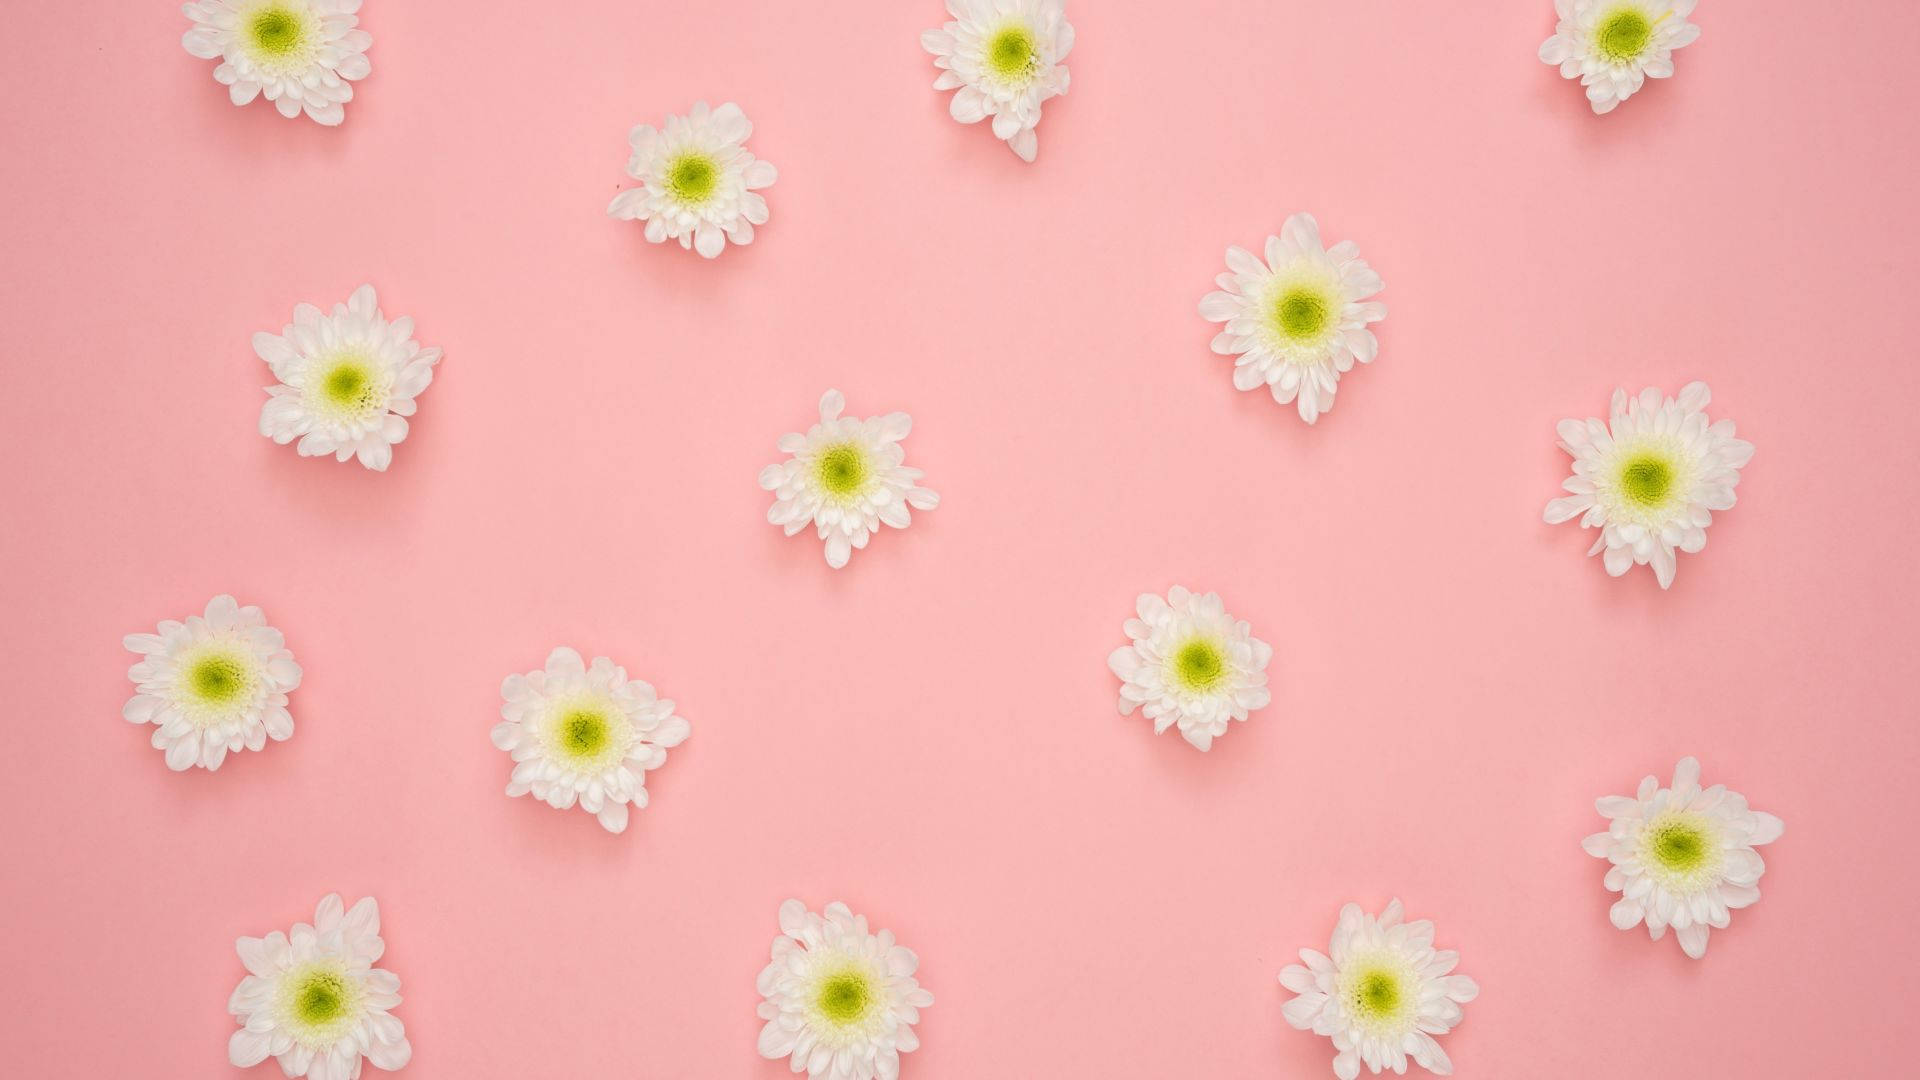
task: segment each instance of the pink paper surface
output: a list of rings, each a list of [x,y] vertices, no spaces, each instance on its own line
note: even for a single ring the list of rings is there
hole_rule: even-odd
[[[916,35],[944,19],[938,2],[521,5],[369,0],[373,68],[337,131],[228,103],[174,5],[77,0],[18,11],[4,87],[4,309],[8,718],[5,1071],[17,1077],[225,1077],[234,937],[288,927],[328,891],[379,897],[417,1077],[780,1077],[756,1052],[755,985],[783,898],[844,899],[918,951],[933,994],[906,1077],[1327,1077],[1332,1047],[1283,1023],[1277,974],[1301,946],[1323,947],[1341,903],[1403,899],[1484,989],[1445,1044],[1464,1078],[1910,1076],[1905,1035],[1916,994],[1914,698],[1916,286],[1920,12],[1912,4],[1704,0],[1677,72],[1603,118],[1534,54],[1554,24],[1548,0],[1462,6],[1389,0],[1073,4],[1072,94],[1047,104],[1036,166],[948,114]],[[1664,594],[1647,569],[1609,580],[1579,530],[1539,520],[1567,469],[1554,422],[1603,413],[1614,386],[1678,388],[1699,378],[1758,451],[1738,496]],[[1335,409],[1311,429],[1262,394],[1237,394],[1196,309],[1231,242],[1254,247],[1296,209],[1357,244],[1387,282],[1380,360],[1344,378]],[[1701,961],[1608,924],[1593,802],[1686,755],[1787,822],[1762,890]],[[653,681],[693,722],[625,835],[502,793],[510,762],[488,743],[502,681],[565,642]],[[300,457],[255,433],[267,372],[247,344],[305,300],[330,307],[365,280],[447,355],[389,474]],[[292,741],[178,776],[118,712],[131,691],[121,639],[225,593],[264,607],[305,669]],[[1275,649],[1272,705],[1201,753],[1118,713],[1106,659],[1140,591],[1213,589]],[[755,243],[710,263],[607,218],[630,128],[700,100],[740,102],[780,176]],[[755,475],[833,386],[856,414],[911,411],[908,457],[945,501],[831,573],[816,542],[769,527]]]

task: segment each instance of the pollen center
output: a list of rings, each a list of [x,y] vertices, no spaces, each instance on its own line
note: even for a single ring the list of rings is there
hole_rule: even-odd
[[[1621,469],[1619,477],[1619,488],[1629,500],[1641,507],[1657,507],[1666,501],[1673,487],[1674,470],[1670,461],[1665,457],[1649,453],[1641,453],[1628,459]]]
[[[566,751],[576,757],[586,758],[598,755],[607,745],[611,737],[610,727],[604,715],[591,709],[577,708],[567,713],[561,718],[558,729],[560,743]]]
[[[221,652],[203,657],[193,664],[188,671],[188,683],[192,692],[203,704],[215,706],[229,705],[244,697],[251,688],[252,680],[244,664],[236,657]]]
[[[718,185],[720,173],[717,163],[709,156],[699,153],[685,153],[674,159],[668,167],[665,184],[675,198],[684,203],[695,204],[702,203],[713,195]]]
[[[317,972],[309,977],[296,991],[294,1008],[299,1021],[311,1026],[322,1026],[339,1018],[345,1010],[347,996],[345,982],[339,975],[332,972]]]
[[[1184,688],[1194,691],[1205,691],[1213,689],[1224,679],[1226,672],[1225,658],[1218,646],[1210,640],[1196,638],[1181,646],[1174,656],[1174,673],[1177,680]]]
[[[1030,76],[1036,60],[1036,51],[1034,37],[1025,26],[1015,24],[1004,27],[989,39],[986,52],[986,62],[991,71],[1003,81],[1020,81]]]
[[[299,15],[286,7],[276,4],[257,11],[248,24],[248,32],[256,49],[271,56],[283,57],[300,48],[304,38],[304,27]]]
[[[1350,996],[1352,1005],[1356,1013],[1369,1019],[1390,1019],[1398,1013],[1402,999],[1400,981],[1394,973],[1384,970],[1367,971],[1356,981]]]
[[[1316,290],[1297,287],[1286,290],[1274,303],[1273,322],[1282,335],[1294,341],[1310,341],[1320,336],[1328,326],[1332,313],[1328,298]]]
[[[847,498],[858,493],[866,486],[869,471],[865,456],[857,446],[849,443],[830,447],[818,458],[815,467],[818,480],[821,486],[834,495]]]
[[[868,1009],[873,997],[867,977],[857,972],[849,971],[830,976],[820,987],[816,1002],[819,1012],[836,1025],[845,1026],[861,1021]]]
[[[1696,825],[1683,821],[1673,821],[1659,826],[1653,830],[1650,843],[1654,857],[1667,869],[1683,873],[1689,873],[1700,868],[1707,860],[1709,853],[1708,836]]]
[[[1601,54],[1613,62],[1626,62],[1637,58],[1645,50],[1652,36],[1654,25],[1647,15],[1636,7],[1629,6],[1617,9],[1607,16],[1596,29],[1595,39]]]
[[[339,416],[364,418],[385,408],[386,396],[372,365],[359,355],[349,355],[336,359],[318,379],[319,394],[327,410]]]

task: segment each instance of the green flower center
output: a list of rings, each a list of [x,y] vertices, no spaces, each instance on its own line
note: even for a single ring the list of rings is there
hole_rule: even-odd
[[[217,706],[231,705],[248,693],[252,682],[247,668],[240,659],[229,654],[212,654],[201,658],[189,667],[187,679],[191,691],[203,704]]]
[[[830,447],[818,457],[815,466],[816,475],[821,486],[835,496],[848,497],[858,494],[866,485],[869,475],[869,470],[865,455],[858,447],[849,442]]]
[[[385,408],[385,396],[377,381],[373,367],[363,357],[351,355],[339,359],[326,369],[319,381],[320,394],[326,405],[338,414],[364,416]]]
[[[867,978],[858,972],[848,971],[831,976],[821,985],[816,1002],[819,1012],[835,1025],[844,1026],[858,1022],[863,1018],[873,1000],[872,990]]]
[[[1629,6],[1617,9],[1607,16],[1596,30],[1595,39],[1601,54],[1613,62],[1623,62],[1635,59],[1645,50],[1653,34],[1654,24],[1639,8]]]
[[[1274,326],[1285,337],[1294,341],[1308,341],[1318,338],[1327,328],[1332,318],[1332,307],[1327,296],[1316,290],[1303,287],[1293,287],[1281,294],[1275,302],[1272,315]]]
[[[1707,861],[1711,852],[1711,845],[1704,829],[1694,823],[1684,820],[1674,820],[1659,824],[1652,829],[1649,844],[1653,856],[1664,868],[1679,873],[1690,873],[1701,868]]]
[[[700,153],[685,153],[674,159],[669,165],[665,181],[666,186],[675,198],[683,203],[696,204],[703,202],[713,195],[718,185],[720,174],[718,163],[708,156]]]
[[[305,36],[303,23],[300,15],[289,8],[275,4],[256,12],[248,24],[248,32],[255,48],[262,53],[277,57],[284,57],[301,47]]]
[[[1627,499],[1643,508],[1657,507],[1665,502],[1672,490],[1674,482],[1674,467],[1668,458],[1652,453],[1642,453],[1629,458],[1622,467],[1619,476],[1618,486]]]
[[[1369,1020],[1381,1020],[1393,1018],[1400,1010],[1403,998],[1400,980],[1394,972],[1382,968],[1363,972],[1354,983],[1349,998],[1354,1012]]]
[[[1196,638],[1181,646],[1174,655],[1174,673],[1177,680],[1184,688],[1194,691],[1207,691],[1213,689],[1226,677],[1225,656],[1217,645],[1209,640]]]
[[[1002,28],[989,39],[986,52],[986,59],[989,69],[1002,80],[1011,81],[1020,79],[1029,75],[1036,59],[1035,39],[1025,26],[1014,24]]]
[[[577,758],[589,758],[597,755],[605,749],[611,739],[611,727],[604,715],[596,710],[584,708],[576,708],[565,714],[558,725],[559,743],[565,751]]]
[[[296,989],[293,998],[293,1011],[298,1021],[309,1027],[321,1027],[341,1018],[347,1010],[349,993],[344,977],[332,971],[319,971],[311,974]]]

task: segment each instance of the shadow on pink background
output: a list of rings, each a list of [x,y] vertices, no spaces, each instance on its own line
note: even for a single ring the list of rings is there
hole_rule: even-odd
[[[949,118],[916,34],[943,19],[939,2],[495,5],[369,0],[373,70],[337,131],[229,105],[173,5],[79,1],[23,11],[4,73],[4,310],[8,716],[5,1045],[19,1077],[225,1076],[234,937],[290,925],[328,891],[378,896],[418,1076],[787,1076],[755,1054],[755,985],[783,898],[844,899],[919,952],[930,1008],[907,1078],[1330,1076],[1328,1042],[1285,1026],[1276,974],[1301,945],[1323,947],[1341,902],[1402,898],[1485,989],[1445,1044],[1465,1078],[1906,1076],[1905,1032],[1916,991],[1914,714],[1916,217],[1912,201],[1920,14],[1909,4],[1705,0],[1676,75],[1601,119],[1533,53],[1552,28],[1551,3],[1201,2],[1172,6],[1074,0],[1073,93],[1048,105],[1036,166]],[[1664,595],[1646,570],[1611,581],[1576,530],[1539,521],[1567,466],[1553,423],[1602,412],[1614,386],[1677,388],[1698,377],[1759,450],[1738,495]],[[1196,310],[1230,243],[1254,245],[1299,208],[1360,248],[1387,281],[1380,360],[1343,380],[1336,409],[1311,430],[1262,394],[1237,394]],[[1787,822],[1762,891],[1700,961],[1609,925],[1591,803],[1686,755]],[[488,743],[501,681],[563,643],[615,658],[677,700],[694,725],[625,835],[502,794],[510,763]],[[254,432],[267,374],[247,339],[366,281],[448,354],[388,475],[296,456]],[[265,609],[305,668],[293,741],[177,776],[118,713],[130,690],[120,638],[229,592]],[[1214,589],[1275,648],[1274,703],[1202,754],[1117,713],[1106,657],[1141,590]],[[753,478],[832,385],[858,414],[910,410],[909,456],[944,503],[830,573],[814,539],[783,539]],[[781,175],[756,242],[708,264],[603,214],[625,177],[626,130],[701,99],[740,102]]]

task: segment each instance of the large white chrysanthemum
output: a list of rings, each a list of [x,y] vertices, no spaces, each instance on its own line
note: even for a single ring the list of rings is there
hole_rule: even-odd
[[[840,417],[846,401],[838,390],[828,390],[819,401],[820,421],[803,434],[790,433],[779,438],[777,448],[791,456],[784,462],[765,467],[758,477],[759,486],[775,494],[767,519],[792,537],[812,523],[825,543],[826,560],[835,570],[847,564],[853,549],[863,549],[882,524],[903,529],[910,525],[910,508],[928,511],[938,506],[940,496],[918,484],[924,473],[903,465],[904,450],[900,443],[911,431],[911,417],[902,411],[869,418]]]
[[[1671,52],[1695,41],[1701,29],[1687,20],[1697,0],[1554,0],[1558,21],[1555,33],[1539,47],[1541,61],[1558,66],[1564,78],[1580,78],[1594,113],[1608,113],[1642,87],[1646,78],[1665,78],[1674,74]]]
[[[1221,289],[1203,296],[1198,311],[1208,321],[1227,324],[1210,345],[1215,353],[1235,357],[1234,384],[1242,392],[1266,385],[1277,403],[1297,402],[1298,414],[1310,424],[1333,406],[1338,380],[1357,361],[1368,364],[1378,352],[1377,340],[1368,325],[1386,318],[1385,305],[1369,299],[1384,287],[1381,277],[1359,256],[1357,246],[1349,240],[1325,249],[1315,218],[1306,212],[1289,216],[1279,235],[1267,238],[1264,260],[1236,245],[1226,249],[1227,272],[1216,277]]]
[[[285,647],[283,634],[267,624],[260,607],[240,607],[231,595],[219,595],[208,602],[204,614],[160,622],[157,633],[126,635],[125,648],[144,657],[128,670],[138,690],[122,711],[129,722],[155,724],[151,745],[164,751],[168,768],[178,771],[196,766],[216,770],[229,752],[261,749],[268,739],[283,741],[294,732],[286,695],[301,683],[302,670]]]
[[[1675,579],[1678,551],[1694,553],[1703,549],[1713,512],[1733,507],[1740,469],[1753,457],[1754,445],[1736,438],[1733,421],[1710,422],[1704,410],[1711,397],[1706,383],[1689,383],[1676,398],[1663,398],[1657,388],[1648,387],[1632,400],[1619,388],[1613,395],[1609,421],[1564,419],[1558,426],[1559,444],[1574,460],[1574,473],[1561,486],[1572,494],[1549,501],[1543,516],[1552,525],[1580,516],[1582,527],[1602,530],[1588,554],[1601,553],[1608,574],[1621,577],[1634,565],[1651,565],[1663,590]]]
[[[1355,1080],[1363,1063],[1375,1075],[1386,1069],[1404,1075],[1409,1059],[1438,1075],[1451,1075],[1452,1062],[1433,1036],[1443,1034],[1462,1021],[1462,1004],[1472,1001],[1480,991],[1473,978],[1450,974],[1458,961],[1458,953],[1433,949],[1434,925],[1426,919],[1404,924],[1401,902],[1395,898],[1377,918],[1351,903],[1342,907],[1327,956],[1306,948],[1299,953],[1306,966],[1290,965],[1280,973],[1280,982],[1297,996],[1283,1006],[1283,1016],[1295,1028],[1331,1037],[1337,1051],[1332,1068],[1339,1080]]]
[[[1273,652],[1268,644],[1251,636],[1250,625],[1229,615],[1217,593],[1198,595],[1175,585],[1165,599],[1150,593],[1137,597],[1137,618],[1127,620],[1124,628],[1133,643],[1113,651],[1108,658],[1109,669],[1122,680],[1118,712],[1127,716],[1143,705],[1157,735],[1175,724],[1187,742],[1205,752],[1214,738],[1226,732],[1230,720],[1246,721],[1250,711],[1269,704],[1266,670]]]
[[[626,170],[642,186],[621,191],[611,202],[607,212],[616,219],[646,221],[645,237],[656,244],[673,238],[707,258],[717,257],[729,242],[746,246],[754,239],[754,226],[765,224],[769,216],[767,203],[757,190],[772,185],[778,177],[775,167],[744,149],[753,127],[738,105],[730,102],[710,111],[705,101],[696,103],[688,116],[669,116],[664,133],[645,123],[630,131],[631,156]]]
[[[628,679],[625,669],[600,656],[587,666],[578,652],[565,646],[552,650],[543,669],[509,676],[502,683],[502,721],[491,730],[493,745],[510,753],[515,764],[505,793],[511,797],[530,794],[557,809],[570,809],[576,802],[610,832],[622,832],[628,824],[629,804],[644,809],[648,804],[644,773],[665,763],[668,748],[681,744],[691,732],[687,720],[674,715],[674,701],[658,698],[649,682]]]
[[[1610,910],[1611,922],[1626,931],[1644,921],[1652,939],[1659,940],[1670,926],[1687,956],[1697,959],[1705,954],[1711,929],[1728,927],[1731,911],[1757,902],[1764,861],[1755,848],[1781,837],[1785,824],[1772,814],[1750,809],[1745,797],[1720,785],[1702,789],[1698,759],[1686,756],[1677,763],[1670,788],[1662,788],[1654,775],[1644,777],[1635,796],[1605,796],[1595,801],[1598,812],[1610,821],[1608,830],[1585,837],[1581,846],[1589,854],[1612,862],[1603,880],[1608,890],[1623,894]]]
[[[235,948],[248,973],[232,994],[228,1009],[243,1027],[230,1038],[230,1062],[247,1068],[275,1056],[285,1076],[322,1080],[354,1080],[362,1074],[363,1058],[382,1070],[398,1070],[408,1063],[413,1052],[401,1022],[389,1012],[401,1002],[398,976],[372,966],[384,953],[376,901],[367,896],[347,912],[338,893],[320,900],[313,925],[297,922],[289,934],[275,931],[263,938],[239,937]]]
[[[917,955],[896,943],[890,930],[870,931],[865,915],[854,915],[843,902],[830,902],[821,915],[808,910],[800,900],[788,899],[779,908],[780,935],[772,941],[770,962],[758,975],[757,988],[764,999],[756,1011],[766,1022],[757,1041],[760,1054],[769,1059],[790,1058],[791,1071],[834,1080],[897,1080],[901,1055],[920,1045],[912,1026],[934,998],[916,982]]]
[[[1074,45],[1074,29],[1065,17],[1062,0],[947,0],[946,6],[953,19],[939,29],[922,32],[922,48],[933,55],[940,73],[933,85],[936,90],[958,89],[950,102],[951,116],[968,125],[991,117],[993,130],[1023,161],[1032,162],[1037,154],[1037,129],[1044,100],[1067,93],[1070,74],[1063,62]]]
[[[260,433],[283,445],[298,438],[297,450],[302,457],[334,454],[341,463],[355,456],[367,468],[383,472],[391,462],[392,446],[406,439],[418,396],[430,383],[443,351],[438,347],[423,348],[413,340],[413,319],[404,316],[389,322],[378,307],[374,287],[364,284],[328,316],[311,304],[300,303],[280,335],[256,332],[251,344],[280,383],[269,387],[259,420]]]
[[[194,0],[183,5],[183,11],[195,24],[183,37],[183,48],[197,58],[223,60],[214,73],[217,82],[229,86],[232,103],[244,106],[263,94],[288,119],[303,112],[319,124],[333,126],[342,123],[345,103],[353,97],[351,82],[367,77],[371,69],[366,54],[372,36],[356,27],[360,0]]]

